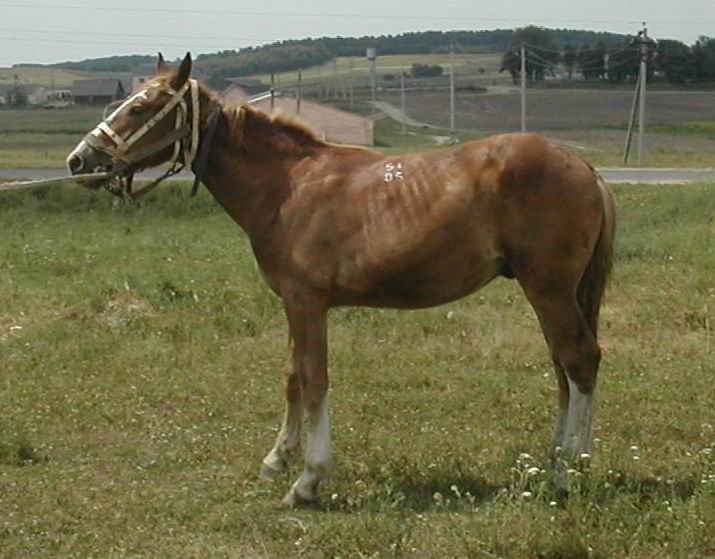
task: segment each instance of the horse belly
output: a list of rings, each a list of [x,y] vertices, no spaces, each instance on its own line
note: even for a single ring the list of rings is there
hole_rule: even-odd
[[[348,285],[340,294],[346,299],[341,303],[368,306],[400,308],[421,308],[439,305],[461,298],[472,293],[489,282],[501,272],[502,260],[499,255],[491,251],[455,251],[453,247],[444,247],[445,251],[431,254],[427,257],[399,266],[386,266],[382,269],[374,270],[368,281],[362,280],[363,288],[358,290],[352,289]]]

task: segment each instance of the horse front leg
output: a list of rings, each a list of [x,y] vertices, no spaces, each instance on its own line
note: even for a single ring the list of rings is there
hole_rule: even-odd
[[[295,352],[293,339],[290,343],[291,353],[287,368],[286,395],[286,406],[281,427],[274,446],[262,462],[260,473],[261,479],[270,479],[280,474],[288,471],[290,463],[298,453],[300,449],[301,427],[303,414],[302,393],[301,381],[299,375],[299,368],[296,364],[294,356]]]
[[[312,298],[302,296],[286,299],[286,314],[288,318],[292,353],[292,373],[288,380],[297,382],[306,421],[307,438],[306,442],[304,470],[282,501],[285,506],[292,506],[317,501],[319,483],[327,478],[332,470],[331,438],[329,412],[327,362],[327,308],[318,301]],[[291,410],[290,405],[285,417],[297,412],[297,407]]]

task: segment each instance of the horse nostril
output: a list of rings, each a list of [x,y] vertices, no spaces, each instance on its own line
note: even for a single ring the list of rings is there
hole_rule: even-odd
[[[84,166],[84,162],[83,158],[77,155],[73,155],[68,161],[68,166],[71,173],[74,174],[78,173]]]

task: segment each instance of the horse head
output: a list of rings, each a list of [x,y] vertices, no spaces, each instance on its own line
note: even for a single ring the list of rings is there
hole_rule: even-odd
[[[130,179],[135,172],[171,161],[173,167],[190,167],[198,148],[199,106],[198,82],[190,78],[192,66],[191,55],[187,53],[180,66],[174,70],[170,70],[160,53],[156,68],[156,75],[144,87],[123,101],[92,130],[83,138],[66,159],[67,167],[71,175],[103,172],[113,179]],[[107,184],[107,178],[85,184],[95,188]]]

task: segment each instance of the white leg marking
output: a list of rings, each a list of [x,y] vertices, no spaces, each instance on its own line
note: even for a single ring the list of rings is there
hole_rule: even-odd
[[[287,471],[290,459],[300,446],[300,439],[303,410],[300,402],[295,403],[288,401],[286,407],[282,425],[273,448],[264,459],[260,473],[261,477],[266,478],[270,478],[280,473]]]
[[[553,439],[552,444],[552,448],[555,449],[558,447],[563,448],[567,422],[567,408],[563,408],[559,405],[555,423]]]
[[[284,500],[285,504],[294,505],[298,500],[309,501],[317,500],[317,489],[320,482],[328,477],[332,469],[331,435],[330,430],[329,407],[329,398],[327,393],[321,404],[313,410],[307,410],[307,438],[305,460],[305,469],[299,478],[294,484]]]
[[[593,415],[593,408],[595,393],[595,389],[589,394],[583,394],[572,380],[567,378],[570,392],[569,403],[564,440],[564,446],[568,458],[572,459],[576,459],[583,453],[590,453],[590,448],[592,431]]]

